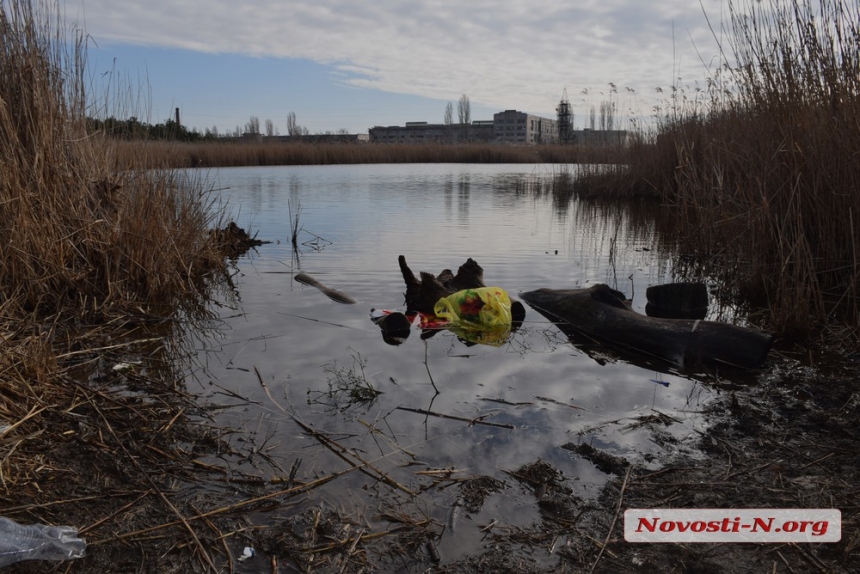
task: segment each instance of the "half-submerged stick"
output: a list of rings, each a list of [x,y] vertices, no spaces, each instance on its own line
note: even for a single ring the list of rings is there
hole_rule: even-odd
[[[457,416],[444,414],[422,409],[418,409],[399,406],[395,409],[448,419],[457,420],[469,423],[471,425],[475,424],[513,430],[516,426],[505,423],[495,423],[482,420],[485,417],[490,415],[483,415],[471,419]]]
[[[385,473],[378,469],[368,462],[364,460],[354,452],[341,445],[332,439],[307,425],[294,416],[293,417],[294,421],[304,430],[316,439],[324,446],[350,465],[359,466],[361,471],[375,479],[379,480],[412,496],[416,496],[416,493],[393,479]],[[358,462],[357,463],[349,458],[354,457]]]

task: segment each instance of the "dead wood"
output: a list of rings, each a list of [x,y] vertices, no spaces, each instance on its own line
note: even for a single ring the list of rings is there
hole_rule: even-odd
[[[762,365],[773,341],[773,336],[760,330],[712,321],[655,318],[638,314],[630,309],[623,295],[602,283],[586,289],[540,289],[522,294],[523,299],[542,314],[554,320],[560,320],[560,328],[567,333],[583,334],[609,347],[641,353],[687,367],[699,365],[728,365],[746,368],[757,368]]]
[[[294,276],[294,280],[300,283],[314,287],[319,290],[333,301],[344,304],[355,304],[356,302],[352,297],[340,291],[328,287],[306,273],[299,273]]]
[[[406,262],[405,258],[402,254],[398,259],[399,264],[407,290],[405,296],[407,312],[420,312],[432,315],[436,301],[460,290],[484,287],[483,270],[479,264],[470,258],[460,266],[455,276],[449,269],[443,270],[438,276],[425,272],[418,273],[422,279],[418,280]]]

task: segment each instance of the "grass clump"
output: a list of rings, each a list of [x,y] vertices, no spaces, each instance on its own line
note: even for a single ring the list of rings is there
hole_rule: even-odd
[[[342,413],[354,407],[370,407],[383,392],[373,387],[366,377],[365,372],[366,361],[356,352],[352,352],[352,367],[337,367],[335,360],[322,367],[328,376],[328,391],[314,391],[308,390],[308,404],[320,404]]]
[[[594,169],[577,183],[598,192],[639,190],[662,200],[676,216],[671,231],[699,257],[730,262],[723,276],[733,294],[766,310],[766,322],[784,333],[802,334],[823,321],[844,321],[860,327],[860,193],[860,77],[860,15],[857,3],[841,0],[784,3],[776,0],[760,2],[728,2],[728,33],[720,68],[711,75],[706,89],[688,93],[675,88],[655,131],[632,149],[627,165],[597,177]]]

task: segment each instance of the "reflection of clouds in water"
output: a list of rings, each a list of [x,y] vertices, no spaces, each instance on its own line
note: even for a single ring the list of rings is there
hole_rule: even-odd
[[[515,424],[516,431],[493,429],[429,417],[425,428],[422,415],[398,412],[385,418],[397,437],[416,440],[420,454],[430,456],[429,464],[461,466],[463,459],[480,466],[471,472],[491,472],[493,468],[507,468],[528,462],[528,457],[565,460],[570,456],[556,451],[562,443],[579,440],[576,433],[604,422],[645,412],[652,407],[671,411],[685,405],[688,385],[676,384],[667,388],[649,381],[654,374],[622,363],[601,366],[570,346],[549,345],[542,330],[530,330],[518,335],[529,341],[530,351],[525,353],[484,346],[467,347],[445,332],[427,341],[430,373],[441,393],[433,402],[432,411],[469,418],[492,412],[496,415],[486,420]],[[281,382],[289,405],[303,415],[309,390],[327,390],[327,377],[322,368],[333,361],[344,368],[352,364],[352,351],[367,361],[366,376],[374,387],[384,392],[367,415],[370,419],[385,415],[399,405],[425,409],[434,395],[424,363],[425,343],[414,335],[398,348],[387,347],[363,308],[333,304],[313,288],[281,295],[291,302],[283,307],[310,320],[278,314],[280,297],[263,306],[245,302],[246,317],[231,321],[230,337],[245,343],[229,346],[226,354],[234,367],[221,375],[244,394],[265,404],[268,400],[253,372],[255,366],[267,379],[272,390]],[[630,450],[654,451],[644,433],[616,433],[615,443]],[[312,413],[312,418],[329,432],[355,431],[349,423]],[[513,406],[481,399],[495,399],[533,405]],[[253,286],[243,292],[245,301],[255,297]],[[421,446],[426,429],[428,440],[426,450]],[[584,407],[585,411],[571,408],[564,403]],[[327,323],[340,323],[345,329]]]
[[[465,346],[447,331],[424,342],[416,331],[399,347],[387,346],[369,316],[370,307],[396,309],[402,305],[404,288],[396,257],[404,253],[413,269],[437,273],[473,257],[485,268],[485,282],[506,288],[511,294],[538,287],[569,287],[606,279],[611,248],[618,279],[632,275],[637,299],[665,273],[665,260],[652,251],[634,251],[630,246],[653,244],[642,214],[604,214],[594,207],[573,206],[563,221],[549,200],[514,193],[510,184],[495,185],[497,173],[531,174],[535,166],[348,166],[219,170],[219,187],[230,187],[231,203],[255,210],[250,216],[262,239],[283,241],[258,248],[256,256],[239,260],[241,308],[226,321],[220,352],[209,353],[209,371],[217,384],[259,403],[225,411],[222,420],[256,433],[254,441],[271,434],[268,453],[288,469],[295,459],[302,458],[301,478],[344,469],[347,464],[328,452],[274,405],[256,376],[258,370],[274,400],[307,423],[352,448],[403,484],[426,484],[415,469],[449,467],[509,480],[503,472],[543,459],[578,481],[578,494],[593,493],[606,475],[560,446],[585,441],[632,458],[659,451],[647,427],[629,427],[655,408],[682,421],[664,429],[678,439],[701,421],[680,410],[698,411],[696,384],[676,376],[659,375],[670,387],[654,384],[655,372],[621,362],[599,363],[575,347],[540,315],[528,308],[525,326],[503,347]],[[358,407],[340,415],[308,402],[308,391],[329,389],[325,365],[350,366],[356,353],[364,362],[367,381],[383,393],[367,410]],[[287,207],[289,199],[302,201],[301,226],[333,243],[322,250],[302,253],[301,270],[360,301],[357,305],[338,305],[316,290],[292,280]],[[374,483],[358,471],[309,496],[356,504],[346,489]],[[492,413],[486,420],[514,425],[514,431],[396,410],[398,405],[468,418]],[[485,399],[531,404],[511,405]],[[427,466],[404,466],[417,460]],[[429,376],[441,393],[436,397]]]

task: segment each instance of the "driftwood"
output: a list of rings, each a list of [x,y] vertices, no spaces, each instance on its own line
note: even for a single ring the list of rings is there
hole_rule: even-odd
[[[332,300],[339,303],[348,304],[355,304],[356,302],[352,297],[340,291],[328,287],[306,273],[300,273],[294,276],[294,280],[300,283],[314,287],[319,290]]]
[[[256,234],[252,237],[243,229],[239,227],[236,223],[231,221],[222,229],[215,229],[210,231],[219,249],[228,257],[238,257],[244,254],[252,248],[272,242],[256,239]]]
[[[563,331],[571,330],[610,347],[640,353],[686,367],[701,365],[727,365],[745,368],[758,368],[764,362],[773,340],[772,335],[759,330],[711,321],[655,318],[641,315],[631,310],[623,295],[602,283],[586,289],[553,290],[544,288],[524,293],[520,296],[540,313],[552,320],[558,320]]]
[[[405,300],[408,312],[419,312],[433,315],[435,303],[440,299],[461,290],[474,288],[485,287],[483,280],[483,270],[479,264],[470,258],[460,267],[455,275],[448,269],[443,270],[437,277],[424,271],[419,273],[421,280],[417,279],[406,263],[405,257],[401,255],[398,260],[401,271],[406,287]]]

